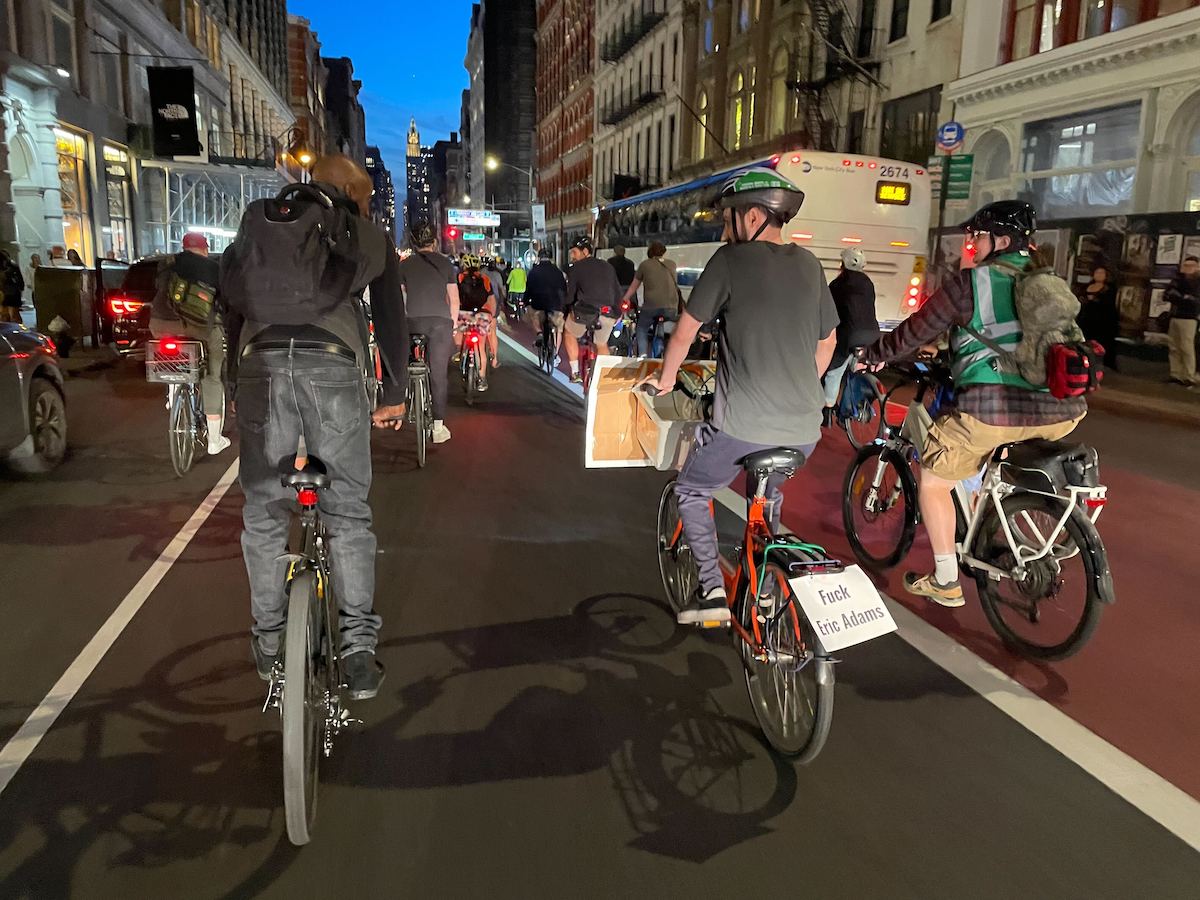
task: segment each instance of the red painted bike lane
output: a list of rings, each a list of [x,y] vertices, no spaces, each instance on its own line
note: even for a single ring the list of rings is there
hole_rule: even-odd
[[[1109,502],[1098,524],[1109,555],[1117,602],[1106,609],[1090,642],[1074,657],[1054,664],[1025,660],[1007,651],[987,622],[973,586],[964,584],[968,605],[952,611],[906,594],[900,580],[905,569],[931,570],[933,558],[922,529],[908,558],[884,576],[879,587],[918,615],[1097,734],[1189,794],[1200,799],[1200,769],[1195,752],[1200,743],[1200,670],[1195,654],[1200,644],[1200,594],[1192,580],[1200,555],[1197,527],[1200,492],[1102,465],[1102,480],[1108,487]],[[842,483],[854,453],[842,433],[828,430],[811,461],[786,487],[785,523],[792,530],[844,559],[853,560],[842,522]]]

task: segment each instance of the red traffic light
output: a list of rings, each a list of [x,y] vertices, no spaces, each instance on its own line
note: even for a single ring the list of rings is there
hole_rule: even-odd
[[[454,227],[448,227],[446,230],[446,237],[452,240],[457,238],[458,234],[458,229]]]

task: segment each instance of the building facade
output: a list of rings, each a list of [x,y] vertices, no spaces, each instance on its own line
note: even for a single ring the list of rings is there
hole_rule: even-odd
[[[306,152],[315,158],[328,152],[325,93],[328,74],[320,55],[320,43],[308,20],[298,16],[288,16],[288,102],[296,119],[294,132],[289,143],[294,150],[293,155]]]
[[[485,90],[483,3],[475,3],[472,8],[470,29],[464,65],[468,73],[469,86],[463,96],[464,106],[461,124],[469,178],[469,193],[475,203],[481,205],[485,203],[485,180],[486,170],[484,166],[485,149],[484,128]]]
[[[463,145],[457,132],[451,132],[449,139],[436,141],[431,150],[430,180],[431,184],[431,220],[438,229],[442,248],[445,252],[455,252],[462,246],[462,242],[449,236],[448,209],[470,206],[468,190],[469,186],[465,171]]]
[[[422,219],[433,222],[433,187],[431,179],[432,155],[431,148],[422,146],[415,119],[411,119],[408,135],[406,153],[406,185],[407,191],[405,227],[410,229],[414,222]]]
[[[130,259],[149,253],[176,250],[185,230],[204,230],[219,249],[230,236],[247,201],[275,190],[287,175],[278,137],[290,127],[293,116],[286,100],[286,62],[283,0],[256,0],[246,3],[188,0],[131,3],[114,0],[28,0],[22,3],[4,2],[0,26],[0,241],[24,258],[58,245],[77,250],[86,261],[101,256]],[[191,68],[201,153],[194,157],[159,159],[153,155],[148,68],[176,64]]]
[[[374,191],[370,203],[370,218],[383,228],[394,240],[396,236],[396,200],[393,180],[378,147],[368,145],[366,149],[365,167],[372,180]]]
[[[547,244],[559,259],[565,257],[565,246],[589,230],[592,217],[591,210],[598,198],[593,167],[594,102],[593,77],[594,53],[593,25],[596,3],[591,0],[539,0],[537,7],[538,24],[537,39],[537,197],[546,206]]]
[[[680,127],[685,113],[682,91],[684,75],[684,0],[601,0],[596,4],[595,43],[595,182],[597,198],[619,199],[675,180],[681,154]]]
[[[329,150],[344,154],[362,165],[366,154],[365,114],[358,95],[363,83],[354,78],[352,61],[348,58],[331,58],[325,57],[321,59],[327,71],[326,92],[326,131]]]

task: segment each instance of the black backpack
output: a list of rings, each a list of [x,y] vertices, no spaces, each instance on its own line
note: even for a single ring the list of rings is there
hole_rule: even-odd
[[[477,272],[470,272],[464,275],[460,283],[460,304],[463,309],[474,311],[482,310],[487,300],[488,292],[482,275]]]
[[[229,307],[249,320],[266,325],[301,325],[315,323],[349,300],[358,266],[357,227],[352,213],[314,184],[291,184],[280,191],[276,198],[255,200],[245,209],[236,239],[222,256],[221,291]]]

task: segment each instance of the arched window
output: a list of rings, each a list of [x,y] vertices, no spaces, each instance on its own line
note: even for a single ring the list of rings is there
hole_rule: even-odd
[[[742,145],[742,136],[745,123],[746,104],[745,89],[745,79],[740,71],[735,71],[730,83],[729,110],[727,130],[727,143],[731,150],[739,150]]]
[[[707,157],[708,143],[708,127],[709,117],[707,92],[702,91],[699,96],[697,104],[699,123],[697,145],[697,159],[701,160]]]
[[[746,144],[752,143],[756,128],[756,100],[757,78],[757,65],[751,65],[747,97],[747,119],[745,133]]]
[[[788,59],[786,50],[781,47],[776,52],[773,58],[770,83],[770,114],[768,127],[769,135],[775,137],[784,133],[786,129],[788,89],[787,83],[787,71]]]

